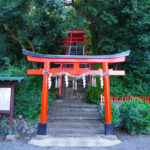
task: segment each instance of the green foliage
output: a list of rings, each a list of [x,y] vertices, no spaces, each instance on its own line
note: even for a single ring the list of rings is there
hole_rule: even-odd
[[[30,6],[30,15],[27,15],[26,18],[27,31],[26,34],[27,35],[32,39],[33,44],[35,47],[37,51],[44,53],[57,53],[57,51],[60,47],[62,45],[61,42],[63,34],[63,33],[66,29],[65,30],[63,18],[66,14],[66,10],[61,0],[42,1],[38,0],[33,0]]]
[[[117,104],[111,103],[111,107],[112,117],[112,121],[114,125],[114,127],[118,127],[120,124],[120,113],[119,108],[115,105]],[[105,121],[105,109],[103,105],[103,111],[102,116],[104,123]]]
[[[20,62],[20,65],[17,65],[17,61],[12,65],[11,66],[10,59],[8,57],[4,57],[3,59],[2,57],[2,60],[4,64],[1,66],[0,71],[0,76],[3,77],[13,77],[20,76],[24,76],[25,72],[27,68],[25,64],[24,65],[25,61],[24,60]],[[20,68],[17,67],[22,67]]]
[[[122,122],[123,127],[124,127],[130,132],[133,134],[141,134],[139,133],[145,134],[149,134],[150,132],[150,106],[147,102],[140,99],[135,99],[132,101],[127,101],[122,103],[121,106],[121,110],[120,115]]]
[[[150,1],[144,0],[134,0],[130,1],[126,0],[121,1],[115,0],[111,0],[107,1],[103,0],[92,0],[84,1],[80,0],[76,5],[78,5],[74,7],[79,11],[81,15],[91,22],[90,26],[90,30],[92,35],[92,46],[97,54],[100,53],[106,53],[117,52],[121,50],[128,49],[130,48],[135,51],[142,50],[146,50],[150,48],[149,41],[150,40],[149,31],[150,27],[149,26],[149,19],[150,13],[149,7]]]
[[[63,32],[67,31],[65,24],[64,17],[66,14],[66,9],[63,3],[63,1],[59,0],[42,1],[38,0],[31,0],[33,1],[25,0],[18,0],[14,1],[4,0],[0,0],[0,29],[1,27],[0,36],[0,45],[1,45],[0,49],[1,53],[0,54],[0,58],[2,58],[6,56],[10,57],[11,62],[15,60],[15,59],[20,60],[23,56],[21,52],[22,47],[20,43],[22,43],[23,46],[27,49],[38,52],[45,53],[57,53],[57,51],[61,49],[62,45],[61,40],[62,42]],[[4,24],[6,24],[11,32],[6,31],[5,27],[4,29]],[[13,39],[14,35],[21,42],[19,43],[18,41]],[[27,39],[27,37],[30,41],[29,43]],[[31,49],[34,47],[35,50]]]
[[[103,94],[103,90],[100,86],[100,78],[98,77],[96,77],[96,87],[93,87],[91,83],[88,84],[88,87],[86,91],[86,95],[84,99],[84,102],[88,103],[92,103],[99,104],[100,102],[100,95]]]
[[[73,8],[68,8],[67,10],[67,14],[65,16],[66,21],[64,25],[65,27],[66,25],[66,29],[82,29],[87,30],[90,23],[90,22],[87,21],[85,17],[84,19],[84,17],[80,15],[81,14],[77,12],[79,11],[77,11]]]
[[[99,89],[94,87],[89,83],[88,85],[88,89],[86,91],[86,95],[84,99],[85,104],[86,103],[90,103],[99,104],[100,102],[100,90]]]
[[[114,86],[111,86],[111,95],[120,95],[125,96],[138,95],[145,96],[150,95],[150,82],[149,84],[150,76],[150,50],[149,52],[150,46],[150,25],[149,27],[150,22],[148,18],[150,17],[150,1],[144,0],[130,0],[132,1],[125,0],[121,1],[115,0],[90,0],[86,1],[78,0],[74,6],[76,10],[80,15],[86,18],[90,23],[89,27],[91,34],[91,45],[93,53],[90,52],[90,54],[108,54],[120,52],[124,50],[131,49],[131,55],[127,58],[126,62],[121,65],[112,65],[109,67],[114,67],[118,70],[126,70],[126,76],[121,78],[115,77],[114,80],[111,78],[110,83]]]
[[[40,77],[26,76],[25,79],[24,83],[18,83],[16,86],[15,98],[14,113],[15,116],[19,114],[21,114],[26,117],[28,117],[31,122],[33,122],[39,119],[41,105],[41,101],[42,83],[42,77]],[[56,89],[55,91],[53,87],[50,92],[48,102],[48,106],[50,106],[55,99],[56,97]]]
[[[0,69],[0,76],[3,77],[24,76],[23,77],[25,78],[23,83],[16,83],[15,86],[15,95],[14,112],[14,116],[18,116],[16,115],[21,114],[25,117],[28,117],[31,122],[33,122],[37,120],[39,118],[41,105],[41,100],[42,82],[42,76],[29,76],[26,74],[27,68],[29,66],[25,61],[21,61],[18,65],[16,61],[12,66],[10,63],[10,62],[9,58],[5,57],[4,59],[5,61],[5,65],[3,65]],[[56,96],[56,91],[53,86],[53,88],[51,90],[49,96],[48,105],[49,107],[54,100],[55,100]]]
[[[86,91],[86,95],[84,99],[84,102],[88,103],[92,103],[99,104],[100,102],[100,95],[103,94],[103,89],[101,88],[100,79],[99,77],[96,77],[96,87],[93,87],[91,83],[88,84],[88,87]],[[94,64],[92,67],[96,70],[99,70],[97,69],[102,68],[102,65],[100,64]]]
[[[110,95],[113,96],[142,96],[148,96],[150,95],[149,82],[143,82],[143,80],[138,78],[134,78],[134,75],[132,74],[128,74],[124,77],[122,77],[110,76]],[[90,83],[86,91],[86,96],[84,100],[86,102],[99,104],[100,100],[100,95],[104,93],[103,89],[101,89],[100,84],[100,80],[97,76],[96,82],[97,80],[97,85],[96,87],[92,87],[92,86]]]
[[[147,96],[149,94],[149,90],[147,86],[147,85],[142,82],[142,79],[138,79],[134,78],[134,75],[132,74],[126,74],[126,76],[124,77],[110,77],[110,88],[111,96],[133,96],[131,95],[136,96]]]

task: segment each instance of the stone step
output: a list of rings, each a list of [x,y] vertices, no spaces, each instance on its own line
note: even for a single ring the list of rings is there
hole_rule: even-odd
[[[101,128],[96,127],[98,128],[75,128],[69,127],[71,128],[66,127],[68,128],[62,127],[60,126],[59,128],[53,127],[51,127],[47,128],[47,133],[51,135],[51,134],[55,135],[54,134],[58,135],[56,134],[70,134],[68,133],[75,134],[86,134],[84,135],[89,134],[99,134],[103,133],[103,130],[105,129]]]
[[[83,97],[82,97],[78,99],[74,97],[73,98],[69,99],[71,98],[66,98],[64,99],[63,97],[62,101],[68,103],[83,103]],[[82,99],[81,100],[81,98],[82,98]]]
[[[72,47],[71,52],[82,52],[82,49],[80,48],[81,49],[77,48],[79,49],[73,48]]]
[[[72,52],[71,55],[82,55],[82,53],[78,52],[80,53]]]
[[[82,102],[78,102],[78,99],[74,99],[73,102],[65,102],[66,99],[64,98],[62,99],[60,100],[62,101],[57,100],[52,103],[55,105],[64,105],[62,104],[71,105],[81,105],[86,106],[97,107],[97,104],[88,103],[84,103],[82,100]],[[74,94],[74,96],[75,96],[75,95]],[[70,100],[71,100],[71,99],[70,98]]]
[[[70,103],[66,102],[68,103],[62,102],[64,103],[53,103],[52,107],[64,107],[77,108],[97,108],[97,105],[91,104],[77,103]]]
[[[75,116],[71,115],[73,116],[48,116],[48,121],[51,120],[100,120],[101,119],[100,116]]]
[[[79,48],[74,47],[72,49],[71,47],[71,52],[77,52],[75,51],[79,52],[82,52],[83,49],[78,47]]]
[[[79,88],[86,90],[85,89],[83,86],[83,80],[79,80],[81,81],[77,81],[77,91],[78,89]],[[72,86],[67,87],[66,90],[67,88],[73,90],[72,85],[72,81],[71,79],[69,82],[69,86],[70,85]],[[85,67],[81,66],[83,67],[81,68],[87,68]],[[70,66],[70,68],[71,68],[71,67]]]
[[[82,111],[87,112],[98,112],[98,109],[96,108],[78,108],[64,107],[52,107],[49,112],[56,111],[60,112],[67,111],[72,111],[77,112],[75,111],[80,112]]]
[[[95,124],[99,124],[102,122],[99,120],[49,120],[51,121],[47,123],[56,123],[57,121],[58,124],[62,124],[60,123],[65,124],[65,123],[68,124],[89,124],[94,125]]]
[[[49,116],[54,115],[58,115],[56,116],[61,115],[61,116],[64,115],[62,116],[69,115],[67,116],[72,115],[82,115],[80,116],[85,115],[92,115],[96,116],[100,113],[97,111],[89,111],[91,112],[85,111],[61,111],[55,110],[48,113]]]
[[[52,113],[54,114],[49,114],[48,116],[49,118],[54,117],[67,117],[80,118],[90,118],[88,119],[92,118],[96,118],[100,119],[100,115],[98,113],[96,114],[76,114],[72,113],[70,114],[66,114],[56,113],[58,114]]]
[[[85,96],[81,95],[80,96],[78,92],[78,95],[66,96],[64,96],[63,100],[65,101],[69,101],[67,102],[71,101],[76,102],[77,100],[77,102],[81,100],[82,100],[81,102],[83,103],[83,99],[84,99]]]
[[[71,50],[71,51],[70,55],[74,55],[83,54],[82,51]]]
[[[71,51],[73,53],[77,53],[75,52],[79,53],[82,53],[82,49],[80,49],[72,48]]]
[[[47,124],[47,128],[52,127],[57,127],[57,128],[62,127],[66,127],[70,128],[68,127],[77,128],[95,128],[99,127],[100,128],[104,128],[104,124],[100,121],[94,122],[95,121],[91,122],[86,121],[88,122],[84,122],[84,120],[81,122],[76,122],[78,121],[74,122],[76,121],[72,122],[66,121],[66,123],[63,119],[62,121],[58,120],[56,121],[49,121]]]

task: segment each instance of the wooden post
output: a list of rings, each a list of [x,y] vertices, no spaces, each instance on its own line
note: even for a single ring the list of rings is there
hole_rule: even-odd
[[[62,76],[60,76],[59,88],[58,95],[58,99],[61,99],[62,95]],[[63,69],[63,64],[60,64],[60,68]]]
[[[104,89],[105,105],[105,135],[114,135],[114,125],[112,123],[111,111],[111,107],[110,92],[110,86],[109,79],[109,75],[108,75],[104,77]],[[109,71],[109,67],[107,62],[105,63],[103,63],[103,72]]]
[[[13,114],[14,100],[14,83],[12,83],[11,88],[11,98],[10,111],[10,116],[9,129],[9,135],[13,135]]]
[[[37,134],[40,135],[46,135],[47,119],[47,113],[48,97],[48,79],[49,75],[50,74],[46,73],[43,75],[43,79],[42,92],[41,108],[40,123],[39,122],[38,127]],[[44,70],[48,70],[50,66],[50,63],[49,62],[45,62],[44,65]]]

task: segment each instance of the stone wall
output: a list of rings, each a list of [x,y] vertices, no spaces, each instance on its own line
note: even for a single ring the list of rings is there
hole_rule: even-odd
[[[36,136],[37,128],[38,123],[37,122],[33,123],[32,123],[27,119],[29,118],[25,118],[21,115],[18,115],[17,117],[13,119],[13,134],[16,135],[17,138],[23,138],[28,139],[34,136],[35,134]],[[9,115],[4,114],[0,114],[0,139],[4,139],[9,132]]]

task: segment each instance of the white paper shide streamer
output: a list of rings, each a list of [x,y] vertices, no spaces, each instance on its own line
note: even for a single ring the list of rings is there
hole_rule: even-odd
[[[65,78],[65,82],[67,88],[69,84],[68,76],[68,73],[66,73]]]
[[[103,88],[103,84],[104,86],[103,81],[103,75],[101,74],[100,78],[101,84],[101,88]]]
[[[52,79],[51,81],[52,74],[49,74],[48,83],[48,89],[50,89],[52,85]]]
[[[104,83],[103,82],[103,77],[108,75],[108,74],[107,70],[105,73],[96,74],[89,72],[85,73],[81,75],[72,75],[66,72],[61,72],[53,75],[46,70],[44,70],[43,74],[47,73],[48,75],[49,73],[48,84],[48,88],[50,89],[52,85],[52,79],[50,78],[54,77],[56,78],[55,81],[55,88],[59,88],[60,84],[60,76],[63,76],[64,75],[66,87],[70,86],[69,85],[69,78],[72,78],[72,83],[74,91],[75,90],[77,90],[77,80],[82,79],[83,81],[83,88],[85,88],[87,83],[86,82],[86,76],[90,76],[88,75],[92,76],[92,86],[95,87],[96,87],[96,77],[100,77],[101,88],[103,88]]]
[[[83,81],[83,88],[87,87],[86,86],[86,79],[84,73],[83,75],[83,79],[82,77]]]

